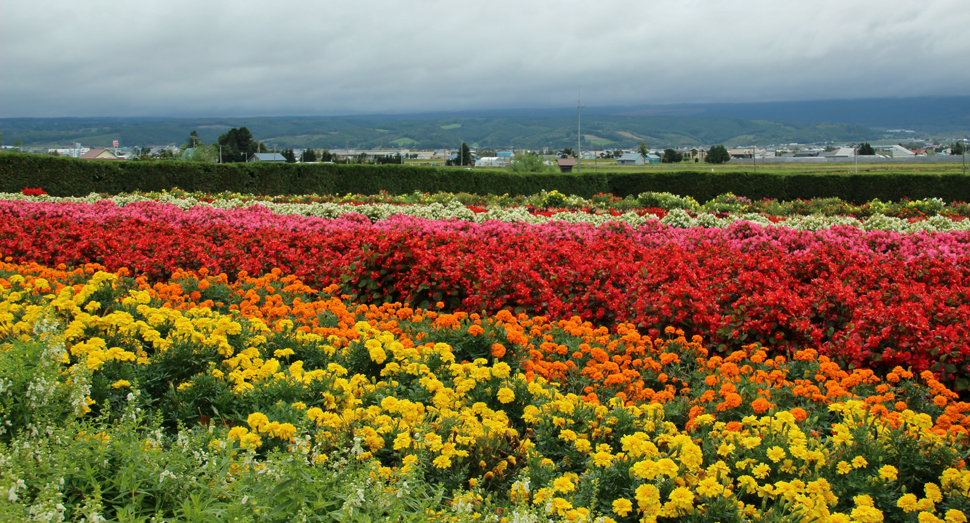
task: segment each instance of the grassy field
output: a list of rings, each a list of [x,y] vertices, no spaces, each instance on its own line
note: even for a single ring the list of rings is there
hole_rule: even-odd
[[[717,172],[752,172],[755,168],[749,164],[730,164],[713,165],[702,162],[684,162],[676,164],[653,164],[641,166],[617,166],[615,160],[584,160],[581,165],[583,171],[592,170],[599,172],[661,172],[662,170],[681,171],[712,169]],[[961,163],[943,163],[939,164],[859,164],[858,173],[890,173],[960,174],[965,169]],[[841,172],[850,173],[856,172],[856,164],[846,163],[807,163],[805,164],[770,164],[757,166],[757,172],[785,174],[837,173]],[[406,160],[408,165],[444,166],[445,159],[434,159],[432,160]],[[502,167],[479,167],[483,169],[500,170]]]

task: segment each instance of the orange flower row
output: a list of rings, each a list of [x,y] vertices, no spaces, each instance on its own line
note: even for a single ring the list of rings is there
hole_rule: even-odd
[[[336,347],[360,337],[353,325],[363,319],[377,328],[410,338],[415,344],[432,343],[451,337],[462,342],[455,355],[469,359],[483,357],[517,363],[530,380],[538,376],[554,382],[582,383],[582,399],[593,404],[614,396],[627,402],[684,403],[684,420],[688,422],[703,414],[712,414],[725,421],[739,421],[743,416],[784,409],[802,418],[815,407],[850,399],[863,400],[871,413],[899,424],[899,413],[907,409],[935,412],[935,430],[964,435],[970,427],[970,403],[959,401],[959,396],[926,372],[917,378],[911,371],[898,367],[882,378],[868,369],[845,371],[838,363],[810,348],[794,352],[789,359],[782,356],[771,358],[757,344],[729,354],[709,354],[698,335],[688,339],[684,331],[668,328],[659,339],[643,335],[631,324],[617,324],[615,331],[573,318],[552,322],[541,316],[531,317],[504,311],[485,317],[461,312],[446,314],[395,303],[349,306],[334,285],[318,291],[277,270],[255,278],[242,271],[232,283],[225,274],[213,275],[204,270],[197,272],[177,271],[170,281],[151,284],[143,278],[135,278],[136,287],[164,305],[178,310],[206,307],[236,311],[246,318],[259,318],[279,332],[290,328],[327,337]],[[104,268],[94,264],[70,270],[63,266],[53,269],[37,265],[0,264],[2,272],[22,275],[19,286],[40,293],[57,292],[67,284],[79,289],[81,280]],[[901,395],[900,391],[913,391],[917,379],[926,385],[920,394]],[[0,279],[0,287],[12,288],[10,279]],[[117,273],[125,278],[130,274],[123,269]]]

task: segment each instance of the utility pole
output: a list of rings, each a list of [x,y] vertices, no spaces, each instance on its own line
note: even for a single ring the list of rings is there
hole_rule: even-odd
[[[581,110],[584,106],[581,106],[581,94],[577,102],[577,130],[578,134],[577,139],[577,173],[581,173],[581,159],[582,155],[581,146]]]
[[[756,141],[754,140],[753,139],[752,156],[754,168],[754,174],[758,173],[757,172],[756,153],[757,146],[756,148]]]
[[[960,142],[961,148],[960,146],[960,151],[963,155],[963,174],[967,174],[967,140],[965,137],[961,143]]]

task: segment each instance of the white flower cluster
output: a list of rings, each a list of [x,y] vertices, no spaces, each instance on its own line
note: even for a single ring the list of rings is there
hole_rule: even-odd
[[[608,223],[620,223],[637,226],[659,219],[652,215],[641,216],[632,210],[617,216],[576,212],[561,212],[548,217],[531,213],[524,207],[491,207],[485,212],[477,214],[456,200],[443,203],[400,205],[379,203],[358,205],[334,203],[280,203],[252,200],[246,201],[236,198],[203,202],[191,197],[185,198],[164,194],[156,200],[143,196],[126,194],[107,199],[119,206],[148,201],[157,201],[175,206],[184,210],[199,206],[228,210],[261,206],[276,214],[335,219],[346,214],[360,214],[375,222],[387,219],[395,215],[411,216],[433,220],[461,220],[478,223],[492,221],[544,224],[549,222],[584,223],[598,226]],[[843,225],[859,227],[871,232],[876,230],[901,233],[970,231],[970,220],[955,220],[939,215],[920,221],[911,222],[905,219],[876,214],[862,221],[850,216],[796,215],[788,216],[776,224],[763,215],[754,213],[734,213],[723,217],[710,213],[700,213],[693,217],[682,209],[673,209],[659,222],[672,227],[683,228],[697,227],[712,228],[724,228],[735,222],[745,221],[767,226],[785,227],[798,230],[817,231]],[[17,193],[0,193],[0,200],[58,201],[87,203],[91,204],[105,200],[95,193],[82,197],[55,198],[48,196],[27,196]],[[944,206],[939,198],[926,200],[936,206]]]

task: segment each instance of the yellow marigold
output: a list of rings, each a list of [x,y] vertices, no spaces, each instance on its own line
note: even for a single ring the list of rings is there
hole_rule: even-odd
[[[275,437],[286,440],[291,440],[296,431],[295,426],[289,423],[282,423],[273,429],[272,434]]]
[[[632,502],[625,498],[621,498],[613,501],[612,507],[615,513],[624,518],[628,513],[632,511]]]
[[[378,364],[382,364],[386,359],[386,353],[383,348],[378,345],[378,346],[368,349],[369,355],[372,361]],[[371,341],[376,341],[374,340],[368,340]]]
[[[847,474],[852,471],[852,467],[849,463],[844,461],[840,461],[837,465],[837,474],[843,475]]]
[[[226,439],[233,440],[237,440],[249,432],[248,428],[237,426],[230,429]]]
[[[648,514],[655,512],[657,507],[660,503],[660,493],[658,488],[653,485],[645,484],[638,487],[635,492],[637,502],[640,510]]]
[[[439,456],[433,461],[434,467],[442,469],[449,468],[451,465],[451,459],[447,456]]]
[[[130,382],[126,380],[119,380],[111,384],[111,387],[116,389],[121,388],[128,387],[132,386]]]
[[[670,492],[669,499],[675,508],[687,510],[691,509],[693,507],[694,495],[687,487],[679,487]]]
[[[898,477],[898,470],[894,466],[886,465],[879,469],[879,476],[887,481],[895,481]]]
[[[612,464],[613,456],[608,452],[598,452],[593,455],[593,461],[595,466],[604,467],[608,467]]]
[[[402,449],[409,448],[412,442],[412,438],[408,432],[401,432],[395,439],[393,443],[393,450],[398,450]]]
[[[253,431],[261,432],[264,427],[270,423],[267,416],[259,412],[251,413],[247,418],[247,423]]]
[[[506,404],[512,402],[515,398],[515,394],[511,389],[507,387],[503,387],[498,391],[497,396],[498,399],[501,403]]]
[[[637,478],[652,480],[659,474],[657,463],[651,460],[643,460],[635,463],[632,468],[633,473]]]
[[[784,450],[778,446],[774,446],[767,450],[767,457],[776,463],[785,458],[786,454]]]
[[[917,496],[911,493],[908,493],[899,498],[897,502],[897,507],[902,509],[906,512],[913,512],[917,510],[917,506],[918,500]]]
[[[559,514],[572,508],[572,504],[568,501],[562,498],[557,497],[552,500],[552,507],[554,511]]]
[[[553,487],[554,491],[566,493],[571,491],[575,489],[575,485],[569,478],[565,477],[560,477],[553,481]]]
[[[924,512],[919,512],[918,519],[918,523],[944,523],[944,521],[936,516],[930,512]]]
[[[657,462],[657,469],[660,474],[663,474],[671,478],[675,478],[678,475],[679,469],[678,465],[670,458],[663,458]]]
[[[855,507],[850,514],[854,521],[861,523],[876,523],[884,521],[883,513],[879,510],[871,506],[864,506]]]
[[[946,512],[945,517],[946,523],[967,523],[968,519],[964,513],[955,509],[951,509]]]
[[[240,436],[240,447],[247,449],[254,449],[261,446],[262,441],[258,434],[254,433],[248,433]]]
[[[866,459],[861,456],[856,456],[851,462],[853,467],[857,469],[867,467],[868,463]]]
[[[724,487],[718,482],[716,477],[708,476],[699,482],[696,489],[699,494],[711,498],[718,496],[724,491]]]
[[[769,475],[771,471],[770,467],[767,464],[761,463],[752,468],[752,475],[759,479],[764,479]]]

